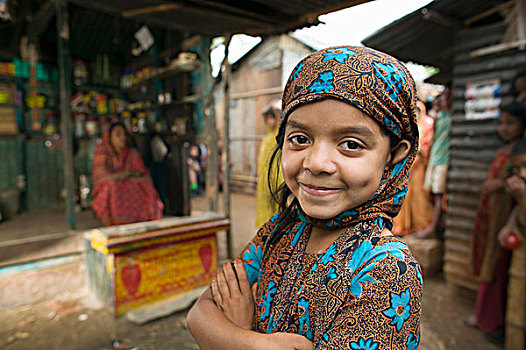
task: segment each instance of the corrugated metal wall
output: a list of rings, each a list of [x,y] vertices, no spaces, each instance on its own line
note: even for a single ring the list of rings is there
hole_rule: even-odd
[[[497,54],[478,57],[469,56],[472,50],[499,43],[505,31],[505,25],[493,25],[468,30],[459,34],[456,41],[453,81],[453,92],[454,96],[450,156],[450,166],[448,174],[448,204],[446,219],[444,270],[447,281],[455,285],[476,289],[478,284],[470,272],[470,250],[476,213],[479,200],[479,188],[485,178],[496,149],[501,143],[497,135],[497,119],[473,120],[466,119],[464,106],[465,100],[464,95],[467,83],[497,78],[501,78],[501,104],[509,103],[512,99],[510,95],[511,81],[517,70],[526,65],[526,55],[524,51],[512,50]]]

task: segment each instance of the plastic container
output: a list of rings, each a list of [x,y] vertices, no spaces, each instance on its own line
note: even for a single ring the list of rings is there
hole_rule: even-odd
[[[76,137],[84,137],[86,134],[85,130],[86,118],[84,114],[82,113],[74,113],[74,133]]]
[[[45,124],[43,130],[44,134],[48,136],[49,136],[53,135],[57,133],[57,121],[56,114],[54,113],[47,113],[45,119]]]
[[[73,79],[75,86],[79,86],[87,84],[89,75],[88,72],[88,68],[86,62],[85,62],[81,60],[75,60],[73,63]]]
[[[86,133],[89,136],[95,136],[99,134],[99,125],[97,121],[94,116],[88,116],[86,119],[85,127]]]
[[[0,189],[0,212],[2,216],[2,220],[6,220],[14,216],[19,212],[20,206],[20,191],[16,189]]]

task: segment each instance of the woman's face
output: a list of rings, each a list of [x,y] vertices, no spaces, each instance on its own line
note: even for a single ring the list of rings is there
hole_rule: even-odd
[[[125,128],[120,125],[116,125],[112,130],[110,136],[110,141],[112,146],[117,152],[125,148],[126,146],[126,137]]]
[[[498,133],[501,138],[504,142],[511,142],[517,140],[522,137],[523,130],[523,126],[520,120],[516,117],[506,112],[502,112],[498,119],[499,124],[498,127]]]
[[[282,153],[282,168],[285,181],[307,215],[320,219],[327,219],[360,205],[370,199],[378,188],[387,164],[390,160],[390,140],[377,123],[358,109],[341,101],[329,99],[303,105],[291,113],[287,122]]]

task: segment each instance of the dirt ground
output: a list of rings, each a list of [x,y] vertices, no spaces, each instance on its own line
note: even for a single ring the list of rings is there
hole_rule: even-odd
[[[47,349],[66,350],[96,350],[120,348],[148,350],[181,349],[199,349],[186,329],[184,319],[187,311],[179,312],[168,317],[139,326],[134,324],[123,317],[116,319],[94,299],[86,290],[83,288],[63,293],[47,300],[6,310],[0,312],[0,349],[9,350]],[[478,330],[467,327],[462,322],[462,318],[470,314],[474,306],[474,294],[468,291],[456,292],[448,288],[440,276],[425,278],[424,295],[422,309],[422,336],[420,350],[441,349],[469,349],[494,350],[502,348],[493,343]],[[254,233],[255,227],[253,216],[255,205],[255,199],[253,195],[234,194],[232,201],[232,226],[234,251],[239,252]],[[194,202],[194,210],[204,209],[204,199],[198,197]],[[225,242],[224,236],[220,238],[220,249],[224,258]],[[121,340],[120,346],[114,347],[113,342],[116,338]]]

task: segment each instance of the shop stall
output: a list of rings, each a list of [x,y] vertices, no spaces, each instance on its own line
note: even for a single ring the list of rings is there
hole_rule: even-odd
[[[32,0],[10,3],[6,11],[1,12],[4,29],[0,33],[0,113],[0,188],[10,189],[20,200],[20,209],[29,212],[41,208],[65,208],[68,229],[78,227],[78,209],[90,210],[93,149],[112,120],[121,120],[132,133],[132,138],[150,171],[156,189],[164,203],[166,217],[158,221],[91,230],[86,238],[87,264],[90,285],[117,315],[155,300],[209,283],[217,258],[216,232],[229,228],[229,172],[225,171],[223,212],[218,213],[219,188],[218,179],[219,161],[229,164],[229,61],[223,60],[221,79],[224,84],[224,130],[217,131],[212,91],[219,79],[213,80],[210,71],[210,41],[215,36],[226,37],[226,52],[233,34],[272,35],[319,23],[320,14],[359,4],[366,1],[291,1],[286,7],[279,1],[152,1],[56,0]],[[191,217],[187,164],[187,147],[193,143],[204,144],[207,149],[206,195],[209,213]],[[219,138],[225,139],[224,159],[219,158],[217,147]],[[227,234],[228,255],[233,256]]]

